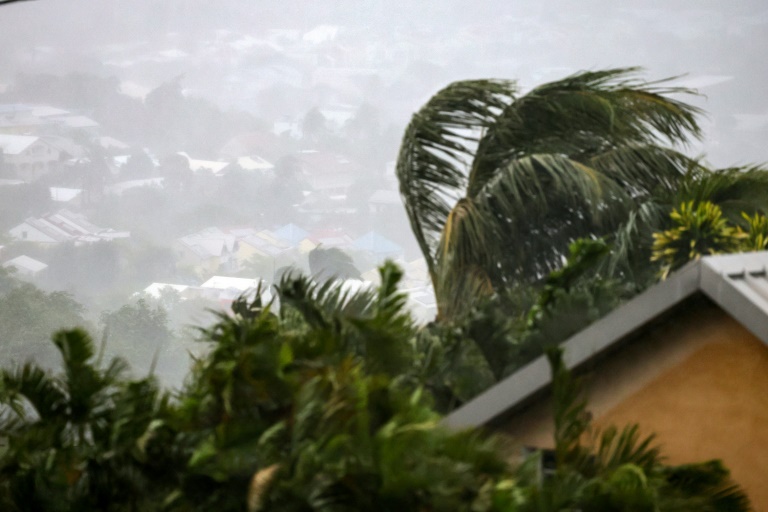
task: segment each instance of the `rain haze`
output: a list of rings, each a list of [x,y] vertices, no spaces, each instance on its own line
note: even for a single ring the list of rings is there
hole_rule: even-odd
[[[436,91],[455,80],[474,78],[517,79],[522,90],[587,69],[640,66],[643,79],[677,78],[671,84],[697,89],[699,96],[684,98],[703,109],[704,138],[684,151],[717,167],[763,162],[768,134],[768,72],[763,53],[768,44],[768,6],[762,1],[667,1],[495,2],[347,0],[330,1],[74,0],[33,0],[0,6],[0,263],[12,273],[0,275],[0,287],[9,280],[33,283],[3,292],[0,325],[24,341],[2,347],[3,359],[41,357],[37,346],[57,327],[83,324],[104,337],[108,349],[126,356],[137,369],[156,364],[169,383],[176,383],[186,370],[186,352],[192,349],[188,327],[210,321],[209,309],[226,308],[239,294],[273,284],[292,268],[321,277],[339,276],[353,287],[377,280],[376,266],[386,259],[398,260],[407,273],[403,284],[416,317],[427,322],[435,312],[429,277],[402,206],[394,170],[400,139],[411,115]]]

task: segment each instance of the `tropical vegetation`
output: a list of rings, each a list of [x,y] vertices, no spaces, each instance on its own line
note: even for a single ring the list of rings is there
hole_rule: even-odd
[[[102,315],[102,324],[110,329],[99,347],[83,329],[61,331],[53,337],[61,361],[58,373],[29,362],[0,372],[0,504],[3,510],[195,511],[199,510],[372,511],[748,510],[747,499],[718,461],[682,466],[667,466],[652,437],[640,437],[638,426],[595,430],[578,384],[563,366],[557,343],[656,279],[652,256],[665,274],[704,254],[766,247],[768,173],[760,168],[734,168],[715,172],[677,149],[700,134],[695,109],[673,97],[691,91],[639,80],[633,68],[581,73],[522,94],[508,81],[464,81],[443,89],[417,113],[406,131],[397,168],[406,208],[439,299],[437,320],[418,327],[406,310],[406,297],[397,287],[403,272],[390,262],[380,269],[380,287],[354,290],[280,269],[273,301],[239,299],[210,326],[199,330],[200,349],[182,389],[172,393],[162,389],[154,376],[133,377],[123,359],[105,357],[110,336],[129,346],[154,337],[159,351],[170,336],[164,311],[142,301]],[[553,373],[554,466],[549,468],[541,451],[512,466],[503,440],[477,431],[449,431],[441,426],[440,417],[541,353],[548,354]],[[349,257],[320,249],[309,263],[316,274],[330,266],[356,272]],[[0,297],[32,291],[0,272]],[[41,295],[53,303],[67,305],[67,295]]]
[[[439,353],[419,353],[419,333],[405,309],[405,296],[396,289],[401,272],[390,263],[381,269],[381,288],[352,293],[299,276],[285,278],[278,287],[280,304],[240,300],[211,327],[201,331],[201,341],[209,346],[208,353],[196,361],[185,387],[174,397],[160,390],[152,377],[131,380],[121,359],[103,360],[91,338],[82,330],[62,331],[53,337],[62,360],[62,371],[55,375],[29,363],[0,373],[0,435],[8,442],[0,451],[0,504],[3,510],[80,511],[252,511],[267,510],[324,511],[369,510],[518,511],[605,510],[747,510],[747,500],[718,461],[688,466],[666,466],[651,438],[640,438],[636,426],[589,435],[592,431],[579,387],[565,370],[557,351],[550,352],[554,377],[556,466],[551,476],[542,476],[541,454],[533,454],[519,466],[509,466],[501,441],[476,431],[450,431],[442,427],[430,386]]]
[[[521,95],[514,81],[472,80],[453,83],[433,96],[413,117],[405,132],[397,165],[401,194],[415,235],[426,260],[437,298],[439,322],[451,322],[478,302],[499,297],[507,309],[521,315],[531,303],[519,305],[504,299],[519,294],[520,287],[539,290],[545,277],[562,265],[572,243],[579,239],[605,239],[612,247],[600,268],[601,278],[617,278],[642,290],[655,277],[649,265],[653,233],[667,229],[671,210],[686,201],[710,201],[724,209],[725,216],[733,219],[742,213],[763,213],[768,200],[768,172],[759,168],[736,168],[714,171],[679,150],[701,135],[698,109],[678,99],[695,91],[669,85],[669,81],[647,82],[639,78],[637,68],[582,72],[541,86]]]

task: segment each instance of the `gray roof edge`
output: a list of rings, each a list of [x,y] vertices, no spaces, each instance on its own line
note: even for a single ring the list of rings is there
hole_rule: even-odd
[[[697,260],[689,263],[666,280],[654,285],[568,339],[562,345],[564,352],[564,360],[568,368],[574,368],[628,336],[700,290],[702,260]],[[443,425],[453,428],[468,428],[485,424],[518,405],[548,385],[551,378],[549,365],[544,355],[535,360],[501,381],[451,413],[443,419]]]
[[[747,284],[744,279],[732,279],[731,277],[743,275],[747,280],[749,273],[766,271],[765,259],[761,262],[745,258],[741,267],[734,267],[731,260],[715,259],[710,257],[704,259],[701,272],[701,290],[713,301],[764,343],[768,346],[768,310],[765,306],[766,301]]]

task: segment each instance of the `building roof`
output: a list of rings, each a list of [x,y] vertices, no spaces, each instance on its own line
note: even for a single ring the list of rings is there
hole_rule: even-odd
[[[242,243],[250,245],[263,253],[272,256],[276,256],[290,249],[289,243],[280,237],[277,237],[272,233],[267,230],[263,230],[254,234],[246,236],[241,239]]]
[[[245,133],[232,138],[223,146],[219,152],[222,157],[229,158],[238,158],[251,155],[259,155],[273,161],[289,153],[285,140],[267,131],[256,131],[258,132]]]
[[[112,240],[116,238],[129,238],[130,233],[97,227],[88,221],[84,215],[78,214],[66,209],[62,209],[57,212],[38,218],[28,218],[21,224],[10,230],[11,235],[18,239],[25,239],[25,233],[31,229],[37,231],[42,237],[33,241],[44,242],[62,242],[71,240],[77,242],[94,242],[102,240]]]
[[[219,276],[214,276],[201,285],[202,288],[207,288],[219,290],[235,290],[242,292],[255,289],[259,286],[260,280],[258,279],[239,278],[235,277]]]
[[[106,192],[112,194],[120,196],[126,191],[131,189],[145,187],[162,188],[164,183],[165,177],[153,177],[151,178],[147,178],[131,180],[121,181],[108,186],[105,188]]]
[[[0,134],[0,150],[7,155],[16,155],[23,152],[40,138],[34,136],[16,135]]]
[[[207,171],[212,173],[215,175],[221,172],[225,168],[229,166],[230,162],[214,161],[195,159],[191,158],[187,153],[183,152],[176,153],[186,158],[187,158],[191,170],[195,172],[202,171]]]
[[[109,136],[103,136],[96,139],[97,143],[104,149],[119,149],[123,150],[125,149],[129,149],[129,145],[119,140]]]
[[[357,249],[367,251],[377,255],[393,255],[402,253],[402,248],[397,244],[383,236],[373,231],[371,231],[354,241],[353,246]]]
[[[71,188],[55,187],[49,187],[51,198],[53,201],[62,202],[68,202],[72,200],[78,196],[82,193],[82,189]]]
[[[153,282],[143,290],[143,294],[144,293],[156,299],[161,297],[163,291],[168,290],[172,290],[181,293],[187,290],[190,286],[186,285]]]
[[[325,248],[333,248],[331,247],[344,248],[349,247],[352,243],[352,238],[341,229],[327,228],[315,230],[305,238],[316,245],[321,245]]]
[[[42,118],[46,117],[57,116],[63,116],[71,114],[69,111],[62,109],[46,105],[39,105],[31,108],[31,113],[36,117]]]
[[[273,231],[273,234],[295,245],[307,237],[309,233],[303,229],[292,223],[289,223]]]
[[[87,158],[87,152],[84,147],[70,138],[50,135],[46,135],[40,138],[51,147],[71,158],[78,159],[83,159]]]
[[[4,268],[13,267],[20,271],[25,271],[31,273],[36,273],[43,270],[48,267],[48,265],[25,255],[21,255],[6,262],[2,265]]]
[[[24,104],[0,104],[0,114],[14,113],[19,112],[31,112],[34,108],[33,106]]]
[[[695,295],[705,295],[768,346],[768,251],[725,255],[709,256],[690,263],[664,281],[660,282],[571,337],[562,344],[564,361],[570,369],[578,367],[636,334],[652,322],[668,313],[674,308]],[[472,427],[485,424],[519,407],[550,384],[550,369],[545,356],[541,356],[450,414],[443,421],[448,426],[456,428]]]
[[[220,257],[226,252],[234,252],[236,244],[236,238],[232,234],[226,233],[217,228],[207,228],[201,231],[182,237],[178,239],[181,244],[187,247],[200,257]]]
[[[71,128],[92,128],[100,126],[97,122],[85,116],[77,115],[72,115],[70,116],[57,117],[56,121],[64,124]]]
[[[256,156],[245,156],[237,158],[237,163],[243,170],[250,171],[266,171],[274,169],[274,165],[269,162],[263,158]]]

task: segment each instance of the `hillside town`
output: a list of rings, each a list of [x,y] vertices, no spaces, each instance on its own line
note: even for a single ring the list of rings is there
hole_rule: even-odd
[[[96,298],[124,291],[124,301],[139,293],[157,299],[166,288],[178,291],[182,297],[204,297],[225,308],[238,295],[277,283],[281,273],[291,268],[306,272],[324,270],[310,267],[308,256],[316,248],[340,250],[354,260],[357,281],[376,284],[376,266],[388,258],[409,268],[409,280],[403,285],[412,297],[414,312],[425,321],[435,314],[424,262],[385,235],[393,216],[401,215],[392,162],[382,164],[383,169],[367,170],[342,153],[323,149],[298,149],[323,145],[303,137],[276,145],[284,150],[266,144],[280,139],[276,129],[241,134],[226,142],[216,154],[193,155],[183,151],[157,155],[148,148],[136,149],[103,130],[98,122],[60,107],[20,104],[0,105],[0,145],[2,156],[0,187],[9,195],[39,194],[15,211],[3,218],[6,228],[2,250],[3,267],[13,267],[17,275],[46,288],[62,283],[61,274],[66,273],[57,251],[67,245],[82,253],[95,246],[115,257],[116,275],[92,290]],[[137,264],[129,256],[141,243],[167,255],[165,266],[131,280],[132,289],[118,288],[120,267]],[[247,201],[264,200],[264,205],[250,205],[254,218],[241,214],[208,219],[193,212],[206,205],[242,201],[245,196]],[[121,209],[149,198],[162,205],[177,204],[192,210],[186,219],[163,218],[161,208],[130,217]],[[349,196],[351,187],[370,185],[368,202]],[[344,125],[334,128],[320,112],[322,129],[337,134]],[[361,178],[373,183],[360,185]]]

